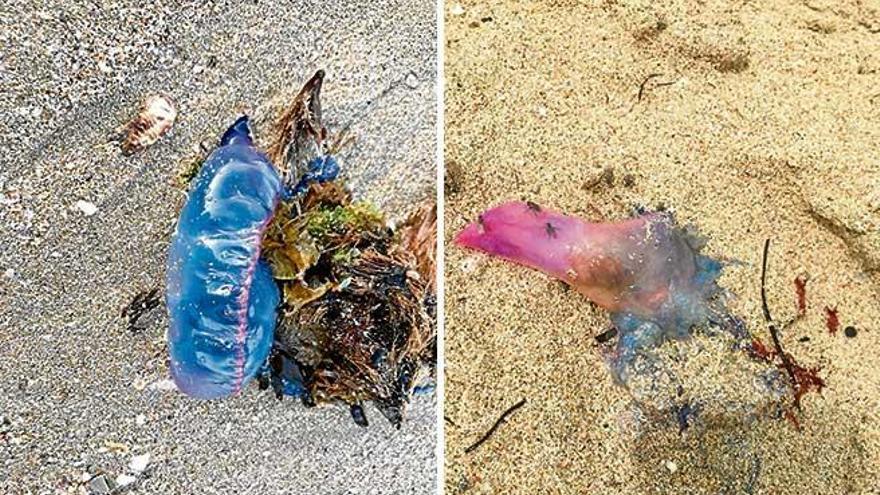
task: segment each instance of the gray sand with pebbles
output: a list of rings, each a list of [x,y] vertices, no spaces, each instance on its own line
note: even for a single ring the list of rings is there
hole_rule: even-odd
[[[135,493],[429,493],[436,483],[434,397],[417,398],[401,431],[393,430],[374,408],[368,408],[369,429],[357,427],[342,406],[307,409],[294,400],[279,401],[252,386],[240,397],[218,402],[198,402],[164,388],[167,370],[163,336],[168,323],[162,307],[145,316],[142,330],[129,332],[119,310],[138,292],[161,284],[169,238],[183,193],[172,185],[181,161],[196,154],[201,142],[213,142],[241,110],[252,113],[258,123],[266,121],[268,100],[293,90],[319,67],[327,71],[324,100],[329,125],[337,129],[349,124],[358,141],[344,155],[344,170],[359,193],[400,214],[414,201],[434,193],[435,88],[435,14],[433,2],[327,2],[318,7],[282,5],[262,0],[239,5],[161,2],[104,2],[105,11],[72,2],[2,2],[0,12],[0,302],[0,494],[102,491],[122,474],[136,479],[124,491]],[[142,153],[124,158],[113,140],[114,130],[131,116],[145,96],[160,91],[177,101],[179,120],[170,134]],[[79,199],[95,204],[98,211],[89,217],[74,206]]]

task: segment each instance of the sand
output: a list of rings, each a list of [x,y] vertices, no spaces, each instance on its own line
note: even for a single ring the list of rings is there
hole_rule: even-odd
[[[810,0],[769,5],[711,2],[602,2],[588,3],[451,2],[446,5],[446,150],[447,174],[446,233],[446,487],[448,493],[880,493],[880,325],[880,161],[876,152],[880,136],[880,6]],[[794,277],[807,275],[807,315],[783,332],[783,345],[805,365],[820,366],[828,388],[804,398],[800,432],[784,419],[690,431],[633,431],[631,401],[625,389],[614,385],[592,337],[609,327],[607,314],[545,275],[452,246],[451,237],[484,209],[509,199],[524,199],[598,221],[626,218],[636,206],[665,207],[706,236],[708,254],[731,261],[720,283],[736,296],[729,307],[768,343],[758,298],[762,240],[772,238],[767,290],[773,317],[783,322],[795,316]],[[471,455],[462,451],[488,429],[502,411],[525,397],[528,402]],[[857,337],[827,333],[823,307],[838,307],[842,326],[857,327]],[[706,370],[704,381],[729,381]]]
[[[265,103],[282,93],[294,93],[319,67],[327,71],[323,103],[329,127],[338,129],[349,123],[357,141],[342,157],[343,170],[360,197],[369,197],[402,216],[408,205],[434,194],[436,42],[435,4],[429,1],[352,4],[348,2],[253,2],[197,5],[181,2],[103,2],[103,10],[80,2],[4,2],[0,14],[0,244],[0,494],[79,493],[102,486],[86,481],[102,473],[110,481],[128,472],[133,457],[150,453],[150,462],[125,493],[433,493],[436,483],[436,400],[429,395],[416,400],[401,431],[393,430],[374,407],[367,407],[370,428],[356,427],[345,407],[306,408],[292,400],[279,401],[251,386],[241,397],[206,404],[162,388],[168,375],[164,335],[168,324],[161,307],[144,317],[142,330],[129,332],[119,310],[138,292],[162,285],[169,238],[184,194],[173,185],[181,163],[198,154],[201,142],[211,147],[240,111],[249,111],[259,124],[271,117]],[[176,101],[180,115],[171,133],[143,152],[125,158],[112,140],[114,130],[130,118],[146,95],[165,92]],[[93,203],[98,209],[89,217],[74,205],[78,200]],[[264,138],[266,126],[257,125],[257,135]]]

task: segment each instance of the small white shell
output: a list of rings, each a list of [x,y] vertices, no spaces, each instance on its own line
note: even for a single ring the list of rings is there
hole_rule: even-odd
[[[137,116],[127,124],[125,129],[126,137],[122,144],[122,149],[125,154],[130,154],[141,150],[155,143],[172,127],[177,115],[177,111],[172,100],[164,95],[153,95],[145,100]]]

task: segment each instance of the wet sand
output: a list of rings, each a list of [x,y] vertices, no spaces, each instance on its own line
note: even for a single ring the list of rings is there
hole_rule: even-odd
[[[550,2],[540,6],[514,2],[448,3],[446,7],[446,153],[447,169],[446,244],[446,487],[449,493],[876,493],[880,488],[880,373],[876,358],[880,350],[880,160],[878,156],[880,105],[880,9],[812,0],[773,7],[679,2],[661,6],[648,2]],[[486,208],[511,199],[522,199],[598,221],[627,218],[637,206],[672,209],[681,223],[694,225],[707,239],[706,253],[730,261],[720,283],[735,296],[729,306],[763,342],[769,342],[760,307],[760,264],[763,239],[772,238],[767,290],[773,317],[785,322],[796,315],[795,276],[808,275],[806,316],[783,332],[783,346],[804,365],[821,367],[827,388],[804,397],[799,432],[786,420],[762,420],[752,424],[678,431],[633,429],[628,391],[613,384],[593,337],[609,327],[608,314],[542,274],[452,246],[452,236]],[[471,455],[462,451],[490,427],[501,412],[524,397],[528,402]],[[824,306],[838,308],[842,330],[831,336],[825,327]],[[712,384],[732,380],[708,368],[694,378]],[[842,329],[850,325],[858,330],[848,339]]]

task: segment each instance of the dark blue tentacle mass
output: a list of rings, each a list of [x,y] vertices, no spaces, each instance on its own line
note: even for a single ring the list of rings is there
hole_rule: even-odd
[[[339,172],[339,166],[335,157],[331,155],[324,155],[312,159],[308,165],[308,169],[289,193],[290,196],[297,196],[307,191],[311,183],[323,183],[335,180]]]

